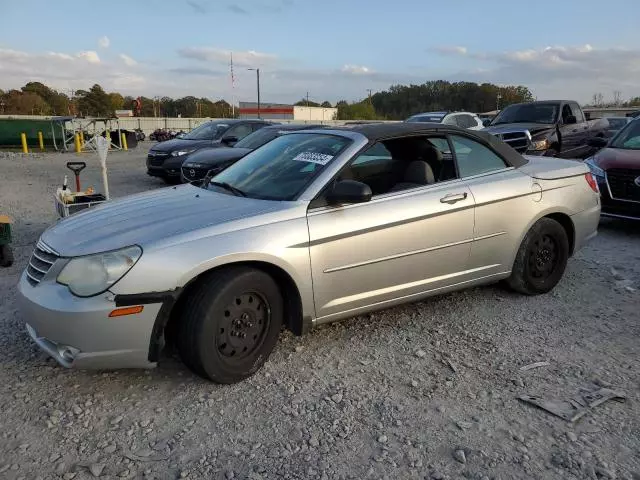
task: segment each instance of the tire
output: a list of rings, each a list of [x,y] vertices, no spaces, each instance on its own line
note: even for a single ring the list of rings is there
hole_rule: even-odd
[[[283,322],[284,304],[280,288],[270,276],[262,271],[246,267],[233,267],[211,274],[196,286],[186,301],[180,320],[178,339],[178,350],[183,361],[193,372],[216,383],[229,384],[241,381],[251,376],[262,367],[276,345]]]
[[[517,292],[528,295],[536,295],[550,292],[558,284],[565,271],[569,255],[569,242],[566,231],[561,224],[551,218],[542,218],[535,223],[527,233],[520,246],[515,259],[511,275],[507,281],[508,286]]]
[[[14,261],[13,251],[9,245],[2,245],[0,248],[0,267],[8,267],[12,265]]]

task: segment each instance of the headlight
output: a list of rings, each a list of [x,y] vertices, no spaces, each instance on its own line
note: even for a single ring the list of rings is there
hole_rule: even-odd
[[[171,156],[177,157],[175,156],[181,156],[186,155],[194,151],[194,149],[190,149],[192,150],[185,150],[175,151],[171,152]]]
[[[546,150],[549,148],[549,142],[547,139],[543,139],[545,140],[533,141],[531,143],[531,150],[537,151]]]
[[[588,157],[584,162],[589,168],[592,174],[598,177],[604,178],[605,176],[605,171],[596,164],[594,157]]]
[[[74,258],[69,261],[58,275],[57,282],[67,286],[72,293],[81,297],[89,297],[104,292],[122,278],[134,265],[142,254],[142,249],[136,245],[124,249],[92,255]]]

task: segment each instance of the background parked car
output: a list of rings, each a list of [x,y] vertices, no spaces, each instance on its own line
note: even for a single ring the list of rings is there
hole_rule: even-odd
[[[179,183],[182,163],[188,155],[202,148],[228,147],[234,145],[245,137],[253,132],[273,123],[261,120],[225,120],[223,121],[210,121],[201,125],[182,137],[158,143],[151,148],[148,154],[146,163],[147,167],[147,173],[152,176],[160,177],[168,183]]]
[[[629,123],[614,137],[609,140],[596,138],[591,141],[593,147],[604,148],[585,160],[596,179],[600,188],[601,200],[601,216],[640,220],[640,117]]]
[[[594,152],[589,145],[589,139],[599,136],[603,138],[606,134],[607,122],[603,119],[586,120],[586,116],[577,102],[565,100],[550,100],[513,104],[503,109],[485,130],[502,140],[520,153],[532,155],[540,155],[572,159],[583,158]]]
[[[414,115],[405,120],[408,122],[423,122],[442,123],[448,125],[452,125],[471,130],[480,130],[484,127],[483,122],[478,115],[470,112],[426,112]]]
[[[182,169],[182,182],[187,183],[204,178],[209,171],[216,174],[222,171],[255,149],[267,143],[277,137],[287,132],[311,129],[324,128],[324,125],[317,125],[307,124],[301,125],[292,124],[288,125],[278,125],[265,127],[249,135],[237,143],[233,147],[225,148],[203,148],[189,156],[187,160],[183,162]]]

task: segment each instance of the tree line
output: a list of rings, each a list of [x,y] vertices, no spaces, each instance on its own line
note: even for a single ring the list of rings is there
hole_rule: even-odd
[[[237,110],[224,100],[213,101],[203,97],[188,96],[180,98],[160,97],[138,97],[140,104],[136,105],[136,98],[115,92],[107,92],[97,83],[87,90],[78,90],[69,95],[55,90],[39,82],[29,82],[18,90],[0,91],[0,114],[68,115],[77,116],[108,117],[113,116],[116,110],[131,109],[140,117],[179,117],[224,118],[237,116]],[[500,109],[514,103],[531,101],[535,98],[526,86],[498,86],[490,83],[456,82],[438,80],[416,85],[393,85],[387,90],[378,92],[363,100],[355,102],[339,101],[334,105],[338,109],[337,120],[374,120],[378,119],[401,120],[419,112],[464,110],[479,113]],[[301,98],[295,105],[331,107],[331,103],[327,101],[320,103]]]

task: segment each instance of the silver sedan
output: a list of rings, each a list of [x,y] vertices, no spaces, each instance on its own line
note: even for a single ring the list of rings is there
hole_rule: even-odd
[[[396,123],[293,132],[269,142],[201,185],[187,184],[122,198],[60,221],[42,234],[19,284],[21,311],[32,340],[65,367],[87,368],[153,367],[167,342],[175,346],[186,364],[197,373],[220,384],[237,382],[255,373],[268,358],[284,326],[300,336],[316,325],[455,290],[504,280],[514,290],[529,295],[548,293],[560,281],[569,258],[597,233],[600,210],[598,187],[587,166],[580,162],[541,157],[525,158],[489,134],[438,124]]]

